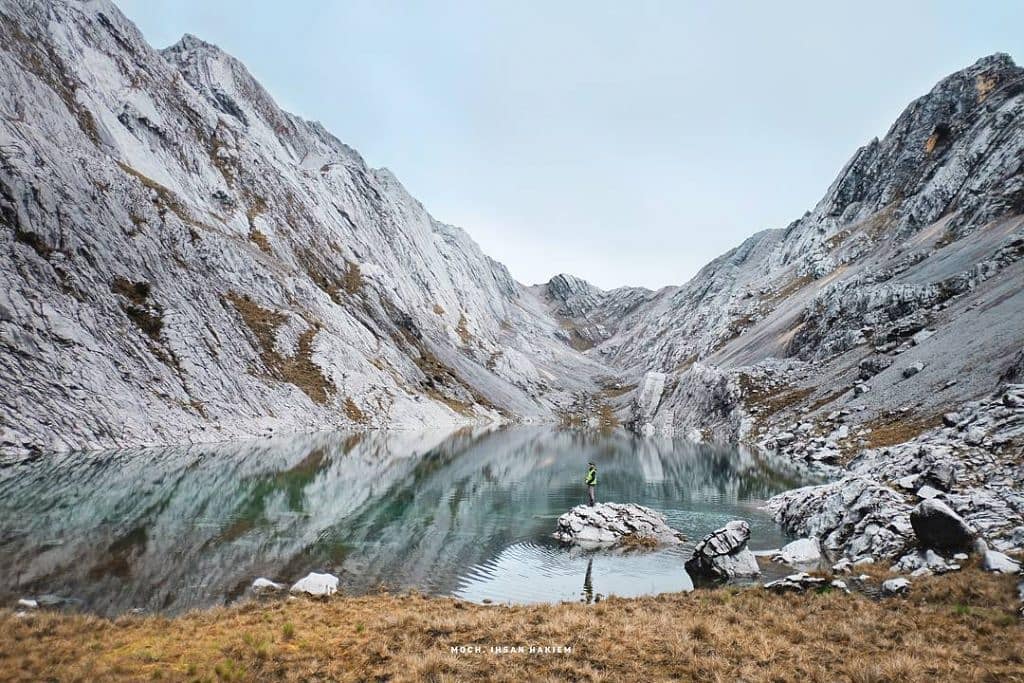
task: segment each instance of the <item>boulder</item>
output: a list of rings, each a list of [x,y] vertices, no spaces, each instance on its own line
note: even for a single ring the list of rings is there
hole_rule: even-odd
[[[827,579],[813,576],[802,571],[801,573],[792,574],[780,579],[764,584],[764,588],[777,593],[792,592],[801,592],[809,588],[815,588],[823,585],[827,583]],[[841,582],[843,586],[845,589],[845,583]]]
[[[302,593],[318,597],[325,597],[334,594],[337,590],[339,581],[338,577],[330,574],[313,572],[298,581],[291,587],[290,592],[296,594]]]
[[[37,600],[23,598],[18,600],[17,605],[20,608],[33,609],[37,609],[39,606]]]
[[[885,580],[882,585],[881,590],[883,596],[904,595],[909,592],[910,585],[911,585],[909,580],[902,577]]]
[[[791,542],[786,545],[777,553],[771,557],[773,561],[788,564],[814,564],[819,562],[821,558],[821,554],[819,544],[817,540],[812,538],[802,538]]]
[[[692,557],[685,563],[686,570],[693,576],[721,579],[757,576],[760,572],[755,556],[746,546],[751,533],[748,523],[741,520],[728,522],[723,528],[716,530],[707,535],[695,546]]]
[[[970,547],[975,536],[974,530],[965,522],[963,518],[942,501],[932,498],[921,502],[910,512],[910,521],[914,531],[923,547],[944,550],[961,550]]]
[[[649,539],[659,544],[676,545],[682,542],[684,535],[667,525],[665,516],[649,508],[634,504],[600,503],[594,506],[579,505],[558,518],[554,538],[564,542],[590,546],[599,545],[614,545],[626,537]]]

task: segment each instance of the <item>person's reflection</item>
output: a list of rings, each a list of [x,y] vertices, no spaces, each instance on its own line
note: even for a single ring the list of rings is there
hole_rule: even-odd
[[[588,561],[588,565],[586,570],[583,589],[584,600],[588,605],[594,601],[594,594],[592,582],[592,574],[593,556],[591,556]]]

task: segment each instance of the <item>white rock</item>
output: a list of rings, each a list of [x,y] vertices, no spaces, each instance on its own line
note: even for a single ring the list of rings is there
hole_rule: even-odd
[[[883,595],[888,596],[905,594],[909,591],[910,585],[910,581],[902,577],[885,580],[881,588]]]
[[[38,603],[36,600],[23,598],[18,600],[17,605],[19,607],[31,609],[38,609]]]
[[[277,583],[265,578],[261,577],[254,581],[251,587],[255,592],[272,592],[282,590],[287,587],[283,584]]]
[[[917,492],[917,496],[922,499],[930,499],[942,494],[942,491],[928,485],[923,485]]]
[[[772,557],[772,561],[781,562],[787,564],[810,564],[819,562],[821,558],[821,554],[819,544],[817,540],[812,538],[802,538],[791,542],[785,545],[777,554]]]
[[[338,577],[330,574],[313,572],[298,581],[291,587],[290,592],[295,594],[302,593],[314,596],[323,597],[334,594],[337,590],[339,581]]]

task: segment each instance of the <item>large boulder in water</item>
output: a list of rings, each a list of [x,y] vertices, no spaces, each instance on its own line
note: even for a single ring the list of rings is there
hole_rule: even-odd
[[[914,531],[923,547],[944,550],[962,550],[970,548],[975,538],[975,532],[962,517],[941,501],[934,499],[926,499],[919,504],[910,512],[910,521]]]
[[[647,540],[659,544],[675,545],[682,542],[682,534],[667,525],[665,516],[649,508],[635,504],[599,503],[592,507],[588,505],[579,505],[559,517],[554,537],[562,542],[586,545],[613,545],[627,537]]]
[[[746,546],[751,533],[748,523],[741,520],[728,522],[725,527],[714,531],[704,537],[694,548],[693,555],[685,564],[686,569],[692,576],[723,579],[738,577],[749,577],[759,575],[760,571],[755,556]]]

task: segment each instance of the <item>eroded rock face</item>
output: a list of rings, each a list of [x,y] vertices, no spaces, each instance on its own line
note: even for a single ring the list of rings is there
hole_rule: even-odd
[[[658,544],[676,545],[682,542],[682,534],[667,525],[665,516],[649,508],[635,504],[599,503],[594,506],[580,505],[559,517],[554,537],[562,542],[584,545],[614,545],[629,536],[651,540]]]
[[[707,535],[695,546],[692,557],[685,563],[686,570],[692,575],[706,578],[725,579],[756,576],[761,573],[755,557],[747,547],[750,534],[749,524],[741,519],[727,523],[725,527],[716,530]]]
[[[963,518],[941,501],[933,498],[924,500],[915,507],[910,514],[910,521],[917,538],[924,547],[951,551],[964,550],[971,547],[976,535],[976,531],[966,523]]]

